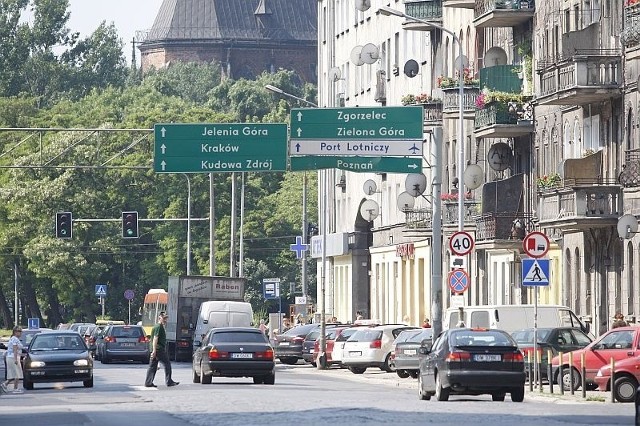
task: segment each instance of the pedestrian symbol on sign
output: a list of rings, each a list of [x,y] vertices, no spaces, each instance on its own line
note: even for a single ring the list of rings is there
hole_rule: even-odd
[[[106,296],[107,292],[107,285],[105,284],[97,284],[95,287],[95,295],[98,296],[103,297],[101,296]]]

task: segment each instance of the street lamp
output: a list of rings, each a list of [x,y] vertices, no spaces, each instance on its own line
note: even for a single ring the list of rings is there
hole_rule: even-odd
[[[464,231],[464,185],[465,149],[464,118],[463,102],[464,90],[463,55],[461,41],[454,32],[438,24],[414,17],[392,8],[384,6],[378,9],[379,13],[386,16],[394,16],[403,17],[409,20],[425,24],[439,29],[451,35],[454,41],[458,44],[459,52],[458,63],[459,61],[459,97],[458,101],[459,105],[459,132],[458,137],[459,143],[458,176],[458,231]]]
[[[187,206],[187,250],[186,267],[186,271],[187,275],[191,275],[191,184],[190,179],[188,174],[183,173],[187,180],[188,193]]]
[[[292,98],[301,102],[303,102],[310,106],[314,107],[318,107],[318,105],[312,102],[294,95],[286,92],[279,88],[275,86],[268,84],[264,86],[267,90],[277,94]]]

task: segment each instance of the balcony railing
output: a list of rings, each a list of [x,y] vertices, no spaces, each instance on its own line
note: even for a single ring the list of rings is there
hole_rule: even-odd
[[[474,17],[474,23],[476,27],[511,27],[519,25],[533,18],[535,10],[535,0],[476,0]]]
[[[498,91],[512,93],[522,93],[522,78],[520,75],[521,69],[522,69],[520,65],[498,65],[480,69],[480,87],[494,91]]]
[[[459,91],[458,86],[454,88],[449,88],[441,89],[443,93],[443,112],[446,114],[459,112]],[[463,87],[463,112],[473,112],[476,108],[476,101],[480,93],[479,87]]]
[[[423,20],[438,23],[438,24],[442,23],[442,0],[432,0],[428,1],[420,0],[404,0],[405,8],[405,13],[410,16]],[[403,25],[405,29],[426,30],[434,29],[435,28],[422,23],[417,22],[410,20],[406,20]]]
[[[422,104],[424,111],[424,124],[441,124],[443,119],[443,102],[431,102]]]
[[[538,69],[540,90],[537,101],[541,104],[567,105],[584,104],[599,102],[621,94],[622,70],[622,65],[620,52],[613,50],[583,50],[576,53],[573,57],[552,63],[541,62]]]
[[[621,37],[624,44],[627,48],[633,48],[640,45],[640,3],[638,3],[624,7],[624,29],[622,30]]]
[[[526,234],[532,230],[531,214],[512,212],[493,212],[484,214],[475,218],[476,222],[476,242],[499,240],[509,240],[522,241]]]
[[[406,227],[410,229],[420,229],[425,230],[432,229],[432,209],[423,209],[409,210],[405,211],[406,215]]]
[[[481,138],[488,137],[492,138],[513,137],[523,136],[534,131],[533,124],[533,108],[529,102],[520,105],[515,103],[510,103],[506,104],[493,101],[486,104],[484,108],[475,110],[475,134],[476,138]]]
[[[640,149],[635,149],[626,151],[625,156],[625,162],[624,167],[622,171],[619,176],[619,181],[622,186],[626,188],[636,187],[640,187]]]
[[[442,4],[444,8],[445,7],[457,8],[474,9],[475,5],[475,0],[443,0]]]
[[[453,201],[442,201],[442,224],[445,225],[458,224],[458,200]],[[463,214],[464,222],[474,223],[473,218],[478,215],[481,202],[474,201],[464,200],[464,210]]]

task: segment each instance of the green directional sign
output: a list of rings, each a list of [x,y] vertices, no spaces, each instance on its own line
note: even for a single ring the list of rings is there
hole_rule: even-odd
[[[423,140],[423,108],[419,106],[406,106],[402,107],[367,107],[345,108],[319,108],[291,109],[291,140],[381,140],[385,141],[404,140]]]
[[[301,156],[301,157],[290,157],[290,169],[294,171],[313,170],[333,168],[355,172],[376,172],[399,173],[417,173],[421,172],[422,166],[422,162],[421,158],[410,157],[406,158],[392,157],[366,157],[348,156],[344,157],[326,156]]]
[[[287,124],[239,123],[198,123],[196,124],[155,124],[154,129],[155,142],[154,147],[154,171],[161,173],[237,172],[247,172],[282,171],[286,170],[287,156]]]

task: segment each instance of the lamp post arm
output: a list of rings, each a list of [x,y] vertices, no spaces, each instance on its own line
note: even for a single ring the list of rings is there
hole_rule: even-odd
[[[266,90],[283,96],[288,97],[307,104],[308,105],[314,107],[318,107],[318,105],[312,102],[294,95],[286,92],[279,88],[275,86],[268,84],[264,86]]]

